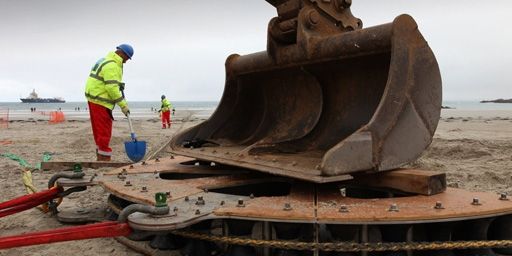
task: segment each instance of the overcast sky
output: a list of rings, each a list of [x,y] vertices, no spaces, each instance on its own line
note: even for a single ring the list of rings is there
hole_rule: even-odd
[[[84,101],[84,85],[90,69],[93,64],[120,43],[131,43],[135,49],[135,57],[124,66],[124,79],[127,85],[126,93],[128,100],[159,100],[160,94],[166,94],[172,100],[220,100],[225,80],[224,61],[230,53],[245,54],[265,50],[267,25],[269,20],[277,14],[275,8],[263,0],[190,0],[112,1],[98,0],[90,1],[68,0],[0,0],[0,101],[19,101],[20,96],[26,97],[34,87],[41,97],[63,97],[68,101]],[[436,55],[442,73],[444,100],[473,100],[501,98],[512,98],[512,0],[477,1],[473,0],[353,0],[352,11],[356,17],[362,19],[365,27],[391,22],[398,14],[407,13],[415,18],[421,31]]]

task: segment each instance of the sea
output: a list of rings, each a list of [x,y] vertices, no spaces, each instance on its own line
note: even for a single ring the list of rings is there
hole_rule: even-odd
[[[86,102],[45,103],[32,103],[10,102],[0,102],[0,116],[8,110],[10,120],[43,119],[44,116],[48,116],[50,111],[62,111],[67,119],[88,119],[89,115]],[[201,119],[208,118],[216,108],[219,102],[215,101],[172,101],[172,106],[178,113],[183,110],[189,110],[194,112],[194,117]],[[152,118],[158,118],[158,111],[161,105],[160,101],[130,101],[129,104],[131,117],[139,119]],[[118,106],[116,107],[113,112],[114,118],[121,117],[123,116]],[[35,112],[31,112],[31,108],[35,108]]]
[[[38,115],[43,115],[47,114],[51,111],[62,111],[68,119],[88,119],[89,115],[87,109],[87,102],[47,103],[32,103],[10,102],[0,102],[0,116],[9,108],[9,119],[14,120],[23,120],[31,118],[36,119]],[[173,101],[172,104],[177,113],[183,110],[189,110],[194,112],[194,117],[202,119],[207,118],[214,112],[219,103],[218,101]],[[512,111],[512,103],[482,103],[476,101],[443,101],[442,106],[449,107],[454,109],[463,110],[490,111],[494,110],[503,111]],[[158,117],[157,111],[160,107],[160,101],[131,101],[129,104],[132,118],[153,118]],[[114,112],[114,117],[122,117],[122,114],[117,106]],[[36,108],[35,112],[31,112],[31,108]]]

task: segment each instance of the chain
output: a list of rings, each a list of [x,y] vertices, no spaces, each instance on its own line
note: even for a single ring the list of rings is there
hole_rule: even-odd
[[[317,250],[322,251],[353,252],[370,251],[368,252],[388,251],[423,250],[443,250],[464,249],[487,248],[508,248],[512,247],[512,240],[497,240],[475,241],[457,241],[435,242],[405,242],[383,243],[363,243],[341,242],[332,243],[332,242],[319,243],[313,242],[304,242],[284,240],[264,240],[241,237],[220,236],[188,231],[176,230],[171,232],[172,234],[188,238],[220,243],[258,247],[265,247],[291,250],[312,251]]]

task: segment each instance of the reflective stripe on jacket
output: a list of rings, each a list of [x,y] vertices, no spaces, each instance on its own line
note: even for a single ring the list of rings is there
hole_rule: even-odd
[[[109,109],[113,109],[117,103],[121,107],[127,106],[127,103],[122,93],[124,89],[124,83],[122,83],[123,67],[123,59],[114,52],[110,52],[105,58],[98,60],[91,70],[89,77],[86,84],[85,95],[88,101],[101,105]]]
[[[171,104],[168,99],[164,98],[166,99],[164,99],[161,101],[162,105],[161,106],[161,111],[164,112],[170,111],[171,105]]]

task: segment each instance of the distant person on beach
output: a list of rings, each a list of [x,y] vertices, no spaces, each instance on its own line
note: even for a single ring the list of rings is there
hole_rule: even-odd
[[[176,109],[172,108],[172,113],[173,117],[175,114],[175,110]]]
[[[167,100],[165,95],[162,95],[161,98],[161,107],[159,111],[161,115],[162,125],[162,129],[166,129],[166,124],[167,126],[167,128],[171,128],[170,110],[172,107],[172,106],[168,99]]]
[[[113,118],[112,111],[116,104],[120,107],[122,112],[126,117],[130,113],[127,102],[124,98],[123,90],[125,85],[122,81],[123,71],[123,64],[133,57],[134,51],[131,45],[126,44],[122,44],[117,47],[115,52],[110,52],[105,57],[98,60],[91,70],[86,84],[85,93],[90,111],[90,118],[95,142],[97,147],[96,151],[97,161],[111,161],[112,150],[109,146],[112,133],[112,124]]]

